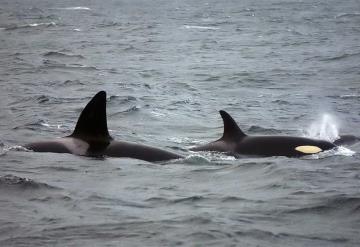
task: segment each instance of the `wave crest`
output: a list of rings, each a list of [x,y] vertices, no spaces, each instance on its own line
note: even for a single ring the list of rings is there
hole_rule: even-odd
[[[9,174],[4,176],[0,176],[0,187],[5,188],[3,187],[8,187],[15,188],[23,190],[28,189],[58,189],[57,187],[51,186],[45,183],[43,183],[37,182],[31,179],[19,177],[14,175]]]

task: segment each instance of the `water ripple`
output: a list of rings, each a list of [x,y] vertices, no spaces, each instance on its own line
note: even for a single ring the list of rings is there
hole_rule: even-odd
[[[11,25],[3,27],[2,28],[8,31],[16,30],[21,29],[33,28],[40,27],[49,27],[56,26],[56,23],[54,22],[45,22],[43,23],[35,23],[20,25]]]
[[[66,58],[75,58],[84,59],[84,56],[80,55],[72,54],[68,54],[64,52],[58,51],[51,51],[44,53],[44,55],[42,56],[48,57],[61,58],[65,57]]]
[[[19,190],[29,190],[46,189],[48,190],[59,189],[59,188],[43,183],[37,182],[31,179],[19,177],[14,175],[9,174],[4,176],[0,176],[0,187],[4,188],[5,187],[14,189]]]

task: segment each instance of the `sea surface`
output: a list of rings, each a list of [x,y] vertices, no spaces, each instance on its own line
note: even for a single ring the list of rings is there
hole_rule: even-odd
[[[187,150],[191,147],[215,140],[222,135],[222,121],[218,111],[223,109],[230,113],[246,133],[256,135],[289,135],[319,137],[332,140],[339,134],[360,135],[360,2],[356,0],[339,1],[331,0],[206,0],[112,0],[94,1],[0,0],[0,246],[287,246],[360,246],[360,143],[323,154],[298,159],[282,157],[259,158],[249,157],[234,158],[223,154],[206,152],[196,153]],[[65,154],[25,152],[21,146],[29,142],[66,136],[71,133],[84,106],[100,90],[107,90],[108,127],[114,139],[146,144],[182,154],[184,159],[159,163],[150,163],[134,159],[116,158],[98,159]]]

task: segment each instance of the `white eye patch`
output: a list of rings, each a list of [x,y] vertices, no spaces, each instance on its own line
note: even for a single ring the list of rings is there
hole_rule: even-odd
[[[305,154],[315,154],[320,152],[323,151],[322,149],[316,146],[305,145],[303,146],[299,146],[294,149]]]

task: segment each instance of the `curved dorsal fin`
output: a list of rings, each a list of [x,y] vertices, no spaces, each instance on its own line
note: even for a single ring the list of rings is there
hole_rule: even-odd
[[[100,91],[95,95],[85,107],[81,113],[76,125],[74,132],[69,137],[75,137],[86,141],[92,143],[96,142],[101,143],[109,143],[112,138],[109,134],[107,126],[106,103],[106,91]]]
[[[223,120],[224,127],[224,131],[223,135],[221,139],[226,139],[224,140],[233,139],[237,139],[246,136],[238,126],[237,124],[231,116],[226,112],[222,110],[219,110],[220,114]]]

